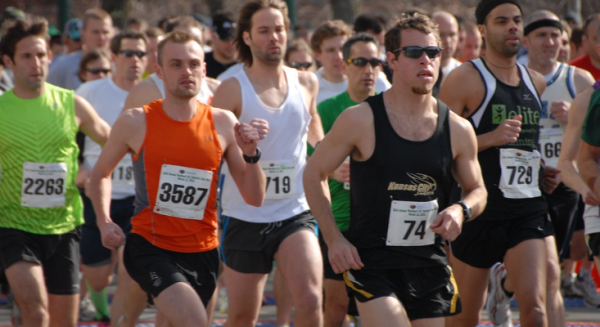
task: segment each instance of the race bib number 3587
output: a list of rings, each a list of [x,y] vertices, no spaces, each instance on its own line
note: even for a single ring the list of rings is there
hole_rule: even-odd
[[[158,192],[154,209],[154,213],[180,218],[199,220],[203,220],[205,210],[210,194],[211,185],[212,185],[213,172],[204,170],[172,165],[164,164],[161,170]]]
[[[27,207],[48,208],[64,206],[65,204],[66,181],[67,177],[67,165],[64,163],[39,163],[25,162],[23,166],[23,178],[21,200],[21,205]]]

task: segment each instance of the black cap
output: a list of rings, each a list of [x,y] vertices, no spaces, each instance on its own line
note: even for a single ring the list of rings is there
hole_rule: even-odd
[[[232,16],[227,13],[220,12],[222,13],[216,13],[212,18],[212,31],[217,35],[220,40],[225,41],[229,40],[234,38],[235,34],[235,29],[237,25],[235,21],[230,17]]]
[[[485,20],[487,16],[492,10],[498,6],[503,4],[508,3],[516,5],[519,9],[522,14],[522,9],[518,1],[514,0],[482,0],[477,6],[475,14],[478,25],[484,24]]]

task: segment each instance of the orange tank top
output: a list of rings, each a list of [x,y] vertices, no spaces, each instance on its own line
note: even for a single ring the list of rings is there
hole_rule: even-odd
[[[157,100],[143,107],[146,121],[146,136],[137,156],[133,158],[134,174],[136,185],[135,214],[132,220],[132,232],[140,235],[159,248],[179,252],[202,252],[218,247],[216,211],[216,188],[220,163],[223,154],[215,127],[211,108],[197,101],[197,112],[191,120],[183,122],[174,120],[165,113],[162,106],[162,100]]]

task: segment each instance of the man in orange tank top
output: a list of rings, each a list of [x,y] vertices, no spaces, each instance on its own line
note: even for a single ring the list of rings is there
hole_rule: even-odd
[[[136,211],[132,221],[133,229],[127,240],[124,256],[124,265],[131,276],[149,296],[158,309],[157,324],[175,326],[208,326],[205,307],[213,294],[219,265],[216,232],[216,176],[223,156],[227,161],[234,180],[247,203],[259,207],[263,202],[266,185],[265,178],[260,166],[255,164],[261,157],[256,143],[267,135],[268,127],[267,123],[257,119],[248,124],[239,124],[232,113],[201,104],[196,99],[205,73],[204,56],[200,42],[185,32],[173,32],[159,44],[157,74],[165,84],[165,99],[153,102],[143,107],[126,111],[118,120],[91,176],[88,191],[94,205],[104,246],[114,248],[123,244],[125,237],[121,229],[113,223],[109,215],[109,208],[112,170],[126,153],[130,152],[134,160],[134,172],[136,184]],[[124,321],[128,326],[136,322]]]

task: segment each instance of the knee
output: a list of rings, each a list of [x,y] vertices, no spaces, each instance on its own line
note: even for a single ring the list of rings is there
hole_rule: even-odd
[[[296,311],[300,313],[304,313],[308,314],[317,311],[321,311],[322,305],[322,300],[320,292],[310,290],[306,290],[300,297],[294,300],[294,304]]]
[[[235,313],[231,312],[228,312],[226,327],[254,327],[257,322],[257,318],[255,317],[251,314],[243,312]]]
[[[458,315],[445,318],[445,326],[450,327],[476,327],[479,323],[479,314],[468,314],[464,311]]]
[[[339,321],[343,320],[347,314],[348,308],[348,299],[344,301],[338,298],[329,299],[331,298],[326,298],[325,303],[325,310],[324,312],[326,316],[332,320]]]
[[[111,274],[107,276],[97,276],[94,278],[88,278],[87,281],[88,284],[91,289],[96,292],[100,292],[106,288],[112,281],[112,274]]]
[[[547,294],[550,295],[550,291],[558,291],[560,288],[561,271],[558,262],[553,261],[549,261],[547,265],[547,290],[548,290]]]
[[[537,305],[529,309],[521,312],[520,317],[522,325],[539,327],[543,327],[547,325],[546,322],[546,313],[544,305]]]
[[[50,318],[48,309],[40,305],[33,305],[29,304],[31,305],[19,306],[23,322],[31,326],[48,326]]]

